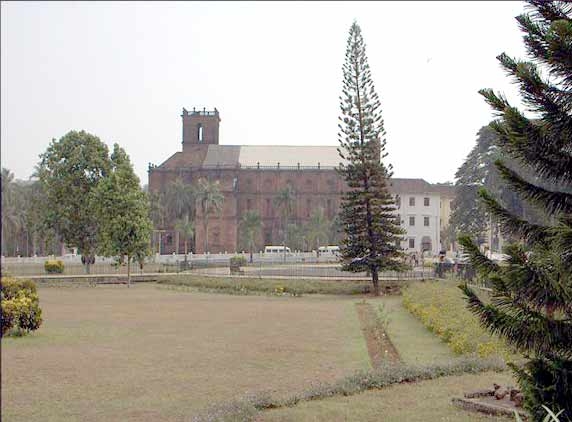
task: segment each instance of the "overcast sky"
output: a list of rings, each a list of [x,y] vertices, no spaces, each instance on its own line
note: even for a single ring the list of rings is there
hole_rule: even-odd
[[[1,163],[21,179],[27,179],[52,138],[59,138],[71,130],[85,130],[98,136],[111,147],[115,141],[126,149],[143,184],[147,183],[147,163],[159,164],[181,149],[181,108],[217,107],[221,116],[220,144],[337,145],[337,128],[344,56],[349,27],[355,18],[362,28],[375,86],[381,100],[387,136],[388,162],[393,164],[396,177],[423,178],[430,182],[450,181],[475,142],[477,130],[491,120],[493,114],[477,91],[488,86],[506,93],[516,103],[516,89],[494,58],[503,51],[512,56],[525,58],[522,37],[514,17],[524,11],[523,2],[483,2],[193,2],[1,3]]]

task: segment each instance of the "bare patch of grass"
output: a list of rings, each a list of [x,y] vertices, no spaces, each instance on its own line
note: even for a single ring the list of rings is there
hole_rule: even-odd
[[[368,360],[352,300],[328,296],[317,296],[292,299],[279,297],[214,295],[201,293],[182,294],[160,289],[149,283],[135,284],[131,289],[121,286],[99,286],[95,288],[38,288],[45,324],[36,332],[26,337],[2,339],[2,418],[11,421],[159,421],[188,420],[191,415],[213,403],[263,391],[278,395],[290,394],[310,386],[315,380],[332,381],[348,373],[368,366]]]

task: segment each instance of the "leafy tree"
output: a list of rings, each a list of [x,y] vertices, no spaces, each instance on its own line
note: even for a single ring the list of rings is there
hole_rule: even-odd
[[[283,246],[285,247],[287,243],[288,235],[288,222],[294,210],[295,198],[295,192],[292,186],[289,184],[283,188],[279,190],[274,198],[274,205],[278,208],[281,218],[281,224],[283,236]],[[284,247],[284,261],[286,258],[286,250]]]
[[[147,196],[140,188],[139,179],[135,174],[128,156],[122,148],[115,144],[111,159],[111,171],[98,185],[94,195],[97,215],[99,223],[101,243],[99,249],[107,256],[119,256],[121,262],[125,255],[127,259],[128,281],[129,287],[131,278],[130,265],[133,258],[148,254],[152,224],[149,218],[149,206]]]
[[[499,172],[494,164],[497,159],[501,158],[502,153],[496,145],[497,134],[489,125],[478,130],[476,143],[463,164],[456,173],[456,196],[452,206],[451,222],[456,232],[470,234],[474,240],[480,244],[485,241],[485,232],[491,223],[496,227],[496,221],[491,221],[491,215],[479,198],[478,191],[483,187],[495,194],[498,199],[514,214],[528,219],[536,223],[542,222],[547,219],[532,204],[528,204],[520,199],[517,194],[505,185]],[[529,178],[535,176],[516,160],[504,156],[505,165]]]
[[[384,131],[379,99],[375,91],[367,59],[364,42],[359,25],[355,21],[350,28],[343,71],[343,87],[340,102],[341,111],[339,141],[341,145],[338,149],[342,162],[338,170],[345,180],[349,188],[342,198],[340,218],[345,229],[346,237],[342,242],[340,250],[343,259],[342,270],[358,272],[369,270],[371,272],[374,294],[379,296],[379,272],[386,269],[393,270],[402,270],[400,259],[402,255],[399,245],[403,232],[397,219],[394,200],[388,189],[388,180],[391,176],[390,168],[386,168],[381,160],[386,157]]]
[[[185,255],[189,254],[188,253],[188,240],[194,235],[195,231],[195,225],[193,220],[191,220],[188,213],[183,217],[176,221],[175,226],[175,230],[179,233],[183,235],[184,241],[184,245]]]
[[[572,100],[572,4],[559,1],[528,0],[530,11],[517,17],[531,61],[516,60],[503,53],[497,59],[519,85],[529,116],[510,104],[507,99],[489,89],[479,91],[500,117],[490,125],[499,137],[496,143],[502,154],[495,164],[504,182],[525,201],[535,204],[550,216],[550,224],[536,224],[511,212],[490,192],[483,190],[480,195],[488,210],[501,222],[504,231],[520,238],[523,242],[509,245],[504,251],[510,256],[506,265],[499,265],[485,258],[467,235],[460,240],[474,264],[493,286],[490,302],[484,302],[466,285],[460,286],[467,297],[469,307],[491,331],[500,335],[527,357],[525,366],[512,365],[525,397],[525,405],[536,422],[544,417],[543,405],[565,412],[560,416],[563,421],[572,421]],[[510,168],[504,157],[515,159],[536,177],[530,178]],[[541,186],[540,180],[547,182],[554,188],[548,189]]]
[[[249,251],[250,257],[250,262],[253,263],[253,251],[256,245],[256,240],[259,235],[262,228],[262,220],[258,212],[254,211],[247,211],[242,217],[239,226],[240,231],[241,235],[241,240],[246,244]]]
[[[315,246],[318,251],[322,242],[328,242],[332,228],[332,224],[326,217],[323,208],[319,207],[313,211],[307,224],[305,232],[311,249]]]
[[[20,220],[15,202],[15,195],[14,174],[9,170],[5,168],[2,168],[1,178],[2,206],[2,253],[7,256],[8,252],[8,239],[12,236],[19,230]]]
[[[486,210],[479,200],[477,194],[478,190],[485,185],[493,162],[496,157],[495,150],[491,148],[497,135],[486,125],[477,132],[477,142],[455,175],[456,180],[455,187],[455,199],[453,200],[450,224],[456,231],[471,235],[480,245],[484,240],[483,235],[488,226],[488,215]]]
[[[208,252],[208,229],[210,216],[215,213],[221,213],[224,201],[224,195],[221,193],[219,183],[218,181],[213,182],[201,177],[198,182],[198,185],[195,192],[195,197],[200,210],[204,231],[204,253]]]
[[[78,247],[84,259],[87,274],[94,259],[98,243],[99,222],[95,211],[94,193],[100,181],[109,173],[110,165],[107,146],[97,137],[83,131],[70,131],[58,141],[52,140],[46,152],[40,155],[41,160],[38,169],[38,175],[46,196],[45,208],[47,224],[57,232],[68,246]]]

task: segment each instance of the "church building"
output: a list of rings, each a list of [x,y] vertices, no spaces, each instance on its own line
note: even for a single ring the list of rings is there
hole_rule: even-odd
[[[282,241],[279,211],[273,202],[280,190],[290,185],[295,193],[294,209],[290,219],[302,225],[308,221],[313,210],[319,207],[323,208],[326,217],[331,220],[337,215],[341,200],[341,195],[347,186],[335,170],[341,161],[336,146],[252,145],[219,145],[220,114],[216,107],[213,111],[203,110],[182,111],[182,151],[177,152],[157,167],[149,163],[149,192],[164,192],[172,181],[178,178],[191,185],[201,178],[219,181],[224,200],[222,212],[209,218],[209,229],[208,242],[210,253],[233,252],[238,250],[238,228],[242,216],[246,211],[254,210],[261,216],[263,227],[257,243],[261,245],[280,245]],[[424,248],[434,254],[439,252],[439,193],[431,188],[430,184],[420,179],[392,179],[394,194],[407,198],[407,210],[401,210],[403,223],[409,234],[402,245],[406,251],[420,251]],[[160,228],[160,253],[167,254],[183,250],[183,242],[173,229],[174,222],[168,222],[169,226]],[[192,248],[193,253],[204,253],[204,232],[201,215],[199,211],[195,223],[195,242]],[[409,196],[419,195],[419,204],[411,205]],[[407,193],[410,186],[414,191]],[[420,215],[415,219],[418,210]]]

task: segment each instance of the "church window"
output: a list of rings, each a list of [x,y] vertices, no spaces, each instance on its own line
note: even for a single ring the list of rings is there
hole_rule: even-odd
[[[201,143],[204,141],[204,133],[202,124],[199,124],[198,127],[198,142]]]

